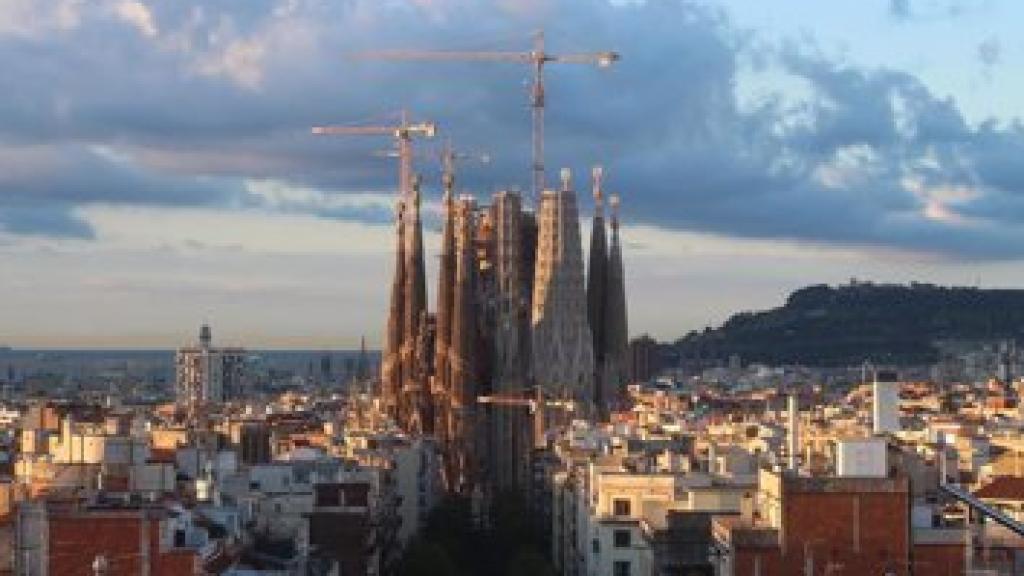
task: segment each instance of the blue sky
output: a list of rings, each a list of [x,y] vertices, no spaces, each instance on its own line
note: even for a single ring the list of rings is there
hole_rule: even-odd
[[[1012,26],[1024,20],[1024,5],[1004,0],[901,0],[856,2],[627,0],[180,0],[0,0],[0,268],[0,343],[22,346],[170,347],[191,338],[198,322],[211,320],[224,340],[256,347],[347,347],[380,337],[388,278],[394,163],[374,156],[388,141],[313,138],[311,124],[384,120],[404,106],[435,122],[462,149],[491,155],[491,164],[462,166],[461,187],[479,195],[528,184],[528,72],[517,65],[368,63],[346,57],[353,51],[392,48],[516,49],[528,47],[530,31],[543,26],[552,51],[618,50],[624,59],[610,70],[555,65],[549,70],[548,165],[587,174],[592,164],[605,165],[608,185],[623,196],[631,331],[671,338],[722,320],[733,312],[778,304],[790,290],[808,283],[857,279],[1024,286],[1024,163],[1023,51]],[[422,159],[430,214],[437,214],[437,166]]]

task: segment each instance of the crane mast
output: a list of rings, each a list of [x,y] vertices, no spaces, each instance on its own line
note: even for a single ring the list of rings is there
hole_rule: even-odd
[[[436,125],[432,122],[421,122],[411,123],[408,118],[408,114],[404,109],[401,113],[400,123],[396,125],[350,126],[317,126],[312,128],[312,133],[318,135],[366,135],[391,136],[395,139],[399,160],[399,193],[403,198],[411,193],[413,176],[412,163],[413,156],[412,141],[413,136],[421,136],[432,139],[436,132]]]
[[[433,61],[456,60],[495,62],[516,62],[530,64],[533,75],[531,90],[532,156],[532,192],[536,200],[545,187],[545,174],[544,151],[546,94],[544,80],[544,68],[547,63],[593,64],[603,68],[608,67],[620,59],[620,54],[611,51],[557,55],[546,52],[543,31],[538,31],[534,34],[533,49],[527,52],[503,51],[422,51],[400,50],[366,52],[355,55],[359,59],[370,59]]]

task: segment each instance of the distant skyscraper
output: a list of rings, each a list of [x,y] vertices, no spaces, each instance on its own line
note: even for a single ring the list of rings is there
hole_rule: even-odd
[[[176,355],[176,384],[178,404],[187,410],[190,419],[198,418],[203,408],[241,397],[243,393],[245,352],[242,348],[213,348],[212,343],[212,334],[209,326],[204,324],[201,328],[198,346],[180,348]]]
[[[561,190],[543,192],[539,210],[539,227],[532,307],[532,365],[534,378],[546,391],[560,397],[574,398],[587,413],[592,409],[594,368],[593,336],[587,320],[587,305],[576,195],[571,188],[569,170],[563,170]]]

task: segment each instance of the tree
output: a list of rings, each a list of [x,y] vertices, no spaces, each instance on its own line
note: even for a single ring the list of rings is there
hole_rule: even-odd
[[[398,565],[397,573],[406,576],[460,576],[460,573],[444,548],[437,543],[417,538],[411,541]]]

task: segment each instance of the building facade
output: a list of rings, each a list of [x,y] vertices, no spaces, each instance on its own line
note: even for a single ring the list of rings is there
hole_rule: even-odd
[[[245,350],[240,348],[216,348],[212,346],[212,335],[209,325],[203,325],[200,331],[199,345],[179,349],[175,357],[177,398],[179,406],[185,409],[192,419],[205,407],[221,403],[242,397],[244,393],[245,362],[246,356]]]

